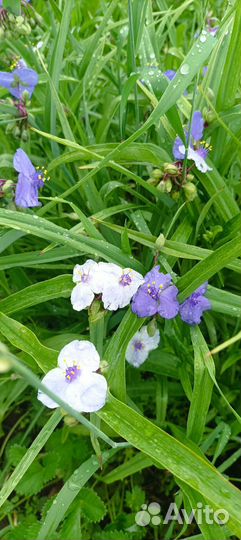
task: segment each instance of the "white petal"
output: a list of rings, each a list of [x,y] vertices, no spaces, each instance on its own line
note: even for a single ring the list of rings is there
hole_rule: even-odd
[[[106,263],[100,262],[98,265],[101,273],[107,274],[114,277],[118,277],[121,276],[122,272],[122,268],[119,266],[113,263]]]
[[[133,296],[136,292],[140,285],[144,283],[144,279],[142,275],[135,271],[129,268],[124,269],[120,269],[121,271],[115,276],[110,276],[108,280],[105,285],[103,285],[102,299],[104,304],[105,309],[111,310],[115,310],[119,308],[122,308],[128,305]],[[120,281],[123,275],[129,275],[131,279],[131,283],[127,285],[123,286]]]
[[[80,311],[90,306],[94,299],[94,294],[92,290],[89,286],[88,284],[82,283],[77,283],[75,287],[73,289],[71,295],[71,302],[74,310],[79,311]]]
[[[101,375],[94,373],[84,372],[77,380],[69,384],[67,392],[66,399],[69,405],[79,412],[93,412],[98,410],[102,408],[106,402],[107,392],[107,382],[105,378]]]
[[[66,402],[66,392],[68,385],[65,378],[65,374],[63,370],[58,368],[54,368],[47,373],[43,378],[42,382],[48,389],[52,391],[62,399]],[[44,393],[39,389],[37,398],[45,405],[50,408],[55,408],[60,406]]]
[[[78,365],[82,371],[82,369],[90,371],[90,372],[95,371],[99,368],[100,362],[100,358],[98,352],[93,344],[86,340],[78,341],[80,340],[74,340],[65,346],[61,351],[58,358],[58,364],[60,368],[65,369],[74,365]],[[70,382],[71,386],[72,386],[73,382]]]
[[[77,283],[81,281],[81,277],[83,274],[87,274],[94,271],[95,269],[97,272],[98,268],[98,263],[97,263],[93,260],[89,259],[82,265],[75,265],[73,272],[73,280],[76,284]]]
[[[189,147],[188,152],[188,159],[192,159],[194,161],[197,168],[197,169],[203,173],[205,173],[212,170],[213,169],[209,167],[206,162],[196,151]]]
[[[147,326],[143,326],[139,332],[141,341],[143,342],[149,351],[156,349],[158,347],[160,340],[160,334],[158,329],[156,329],[154,336],[149,336],[147,329]]]
[[[180,145],[178,148],[178,150],[180,153],[181,154],[184,156],[185,156],[185,146],[184,145]]]
[[[136,350],[134,345],[134,341],[138,341],[139,340],[141,341],[140,337],[140,333],[138,332],[131,341],[128,345],[126,352],[126,359],[128,363],[137,368],[138,367],[143,364],[148,357],[149,351],[143,342],[143,348],[140,350]]]

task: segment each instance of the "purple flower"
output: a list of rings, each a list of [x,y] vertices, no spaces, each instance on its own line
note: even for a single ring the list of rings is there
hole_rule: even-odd
[[[166,71],[165,70],[164,75],[171,81],[173,80],[176,74],[176,71],[171,69]]]
[[[191,127],[191,136],[189,145],[187,153],[187,158],[194,161],[196,166],[200,171],[204,173],[208,171],[212,170],[207,164],[205,160],[208,155],[208,149],[203,146],[199,144],[198,148],[194,150],[194,145],[202,139],[204,128],[204,120],[200,111],[196,111],[193,115]],[[173,153],[174,157],[178,160],[184,160],[186,151],[185,146],[183,142],[180,137],[177,137],[174,142],[173,149]],[[187,137],[187,130],[185,130],[186,139]]]
[[[36,86],[38,82],[38,74],[32,69],[21,67],[16,69],[11,72],[0,72],[0,86],[7,88],[12,95],[17,99],[21,99],[24,91],[26,91],[29,93],[29,97],[31,97]]]
[[[160,266],[156,266],[149,272],[145,275],[145,283],[140,286],[133,298],[132,305],[132,310],[138,317],[146,317],[158,314],[164,318],[171,319],[175,317],[179,310],[179,305],[177,300],[178,288],[172,284],[172,279],[170,274],[164,274],[159,271]]]
[[[211,309],[211,303],[207,298],[203,297],[207,290],[208,282],[206,282],[196,290],[190,297],[185,300],[183,304],[180,305],[180,313],[181,319],[189,325],[193,325],[200,324],[202,315],[204,311]]]
[[[38,191],[44,184],[43,177],[43,173],[37,171],[31,162],[27,155],[22,149],[18,149],[14,156],[14,161],[13,161],[15,170],[19,172],[17,186],[16,184],[15,201],[16,205],[23,208],[41,206],[41,204],[38,200]]]

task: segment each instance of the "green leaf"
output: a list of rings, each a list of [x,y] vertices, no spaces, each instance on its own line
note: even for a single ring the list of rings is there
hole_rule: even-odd
[[[43,447],[62,418],[60,408],[53,413],[44,426],[40,432],[15,469],[11,476],[7,479],[2,488],[0,492],[0,506],[4,505],[3,504],[15,489],[20,481]]]
[[[231,484],[207,461],[184,444],[180,442],[156,426],[123,403],[111,397],[108,403],[102,410],[97,413],[107,424],[126,440],[167,469],[178,478],[194,489],[204,497],[213,509],[224,508],[228,511],[230,516],[229,525],[230,530],[237,536],[241,534],[241,520],[240,516],[241,494],[238,489]]]
[[[182,302],[201,285],[207,280],[223,268],[236,257],[240,254],[240,236],[239,236],[219,248],[203,260],[198,263],[188,272],[177,281],[177,286],[181,292],[179,296],[179,301]]]
[[[91,522],[98,522],[102,520],[106,513],[106,509],[105,505],[101,499],[94,490],[87,488],[83,488],[80,492],[78,499],[80,503],[81,510],[87,519]]]
[[[48,348],[41,344],[35,334],[28,328],[17,321],[8,317],[2,313],[0,313],[0,333],[5,336],[5,338],[17,348],[29,354],[36,362],[42,370],[46,372],[57,365],[57,358],[58,354],[55,350]]]
[[[35,305],[57,298],[69,298],[73,288],[72,275],[61,275],[51,279],[37,283],[30,286],[15,293],[0,301],[0,310],[6,314],[14,313]]]
[[[81,234],[77,234],[58,226],[43,218],[34,216],[8,210],[0,209],[0,224],[13,228],[24,231],[29,234],[32,234],[38,237],[60,244],[64,244],[80,252],[103,257],[106,261],[115,262],[121,266],[126,267],[130,267],[140,272],[143,270],[142,265],[135,259],[131,256],[126,255],[117,247],[105,241],[90,238]]]
[[[48,512],[40,530],[37,540],[43,540],[48,539],[57,528],[71,504],[77,496],[86,483],[100,467],[96,456],[92,456],[77,469],[74,472],[61,489],[54,500]],[[116,452],[116,448],[115,450],[106,451],[102,455],[103,464]],[[91,511],[86,503],[86,511]]]
[[[210,404],[212,394],[213,384],[212,380],[206,367],[206,358],[209,353],[209,350],[198,327],[190,328],[194,355],[194,384],[187,424],[187,436],[198,444],[202,437],[206,423],[206,419]]]

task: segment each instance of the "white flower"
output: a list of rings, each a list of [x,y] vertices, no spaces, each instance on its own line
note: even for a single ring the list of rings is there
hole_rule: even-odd
[[[122,269],[122,268],[115,264],[109,263],[101,263],[99,265],[99,279],[101,283],[102,293],[102,300],[104,304],[104,308],[110,310],[114,311],[119,308],[123,308],[129,304],[131,299],[138,289],[144,282],[143,276],[137,272],[129,268]]]
[[[126,359],[128,363],[135,367],[140,367],[148,357],[149,352],[157,348],[159,344],[160,340],[160,334],[158,329],[156,329],[154,336],[149,336],[147,330],[147,326],[143,326],[140,331],[135,334],[129,343],[126,352]]]
[[[61,351],[58,358],[58,367],[51,370],[44,376],[42,382],[47,388],[53,392],[74,409],[79,412],[93,412],[102,408],[105,404],[107,393],[107,384],[106,380],[102,375],[95,373],[98,369],[100,364],[100,357],[94,345],[88,341],[82,341],[74,340],[64,347]],[[38,399],[45,405],[50,408],[55,408],[59,405],[39,389],[38,395]]]
[[[87,260],[83,265],[75,265],[73,273],[73,281],[78,284],[73,288],[71,295],[71,302],[73,307],[76,311],[80,311],[85,308],[89,307],[94,299],[94,295],[102,292],[101,287],[98,276],[99,276],[99,266],[95,261],[91,260]]]
[[[205,173],[212,170],[207,164],[203,157],[196,151],[193,148],[189,147],[188,149],[187,158],[194,161],[197,168],[197,169],[203,173]],[[179,152],[184,156],[185,156],[185,146],[181,144],[178,148]]]

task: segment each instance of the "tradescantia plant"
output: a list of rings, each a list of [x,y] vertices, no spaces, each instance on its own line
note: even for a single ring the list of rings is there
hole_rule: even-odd
[[[0,536],[5,540],[103,539],[197,538],[209,540],[241,537],[241,501],[239,472],[241,423],[240,406],[239,324],[241,313],[239,293],[240,285],[239,179],[240,175],[240,107],[241,9],[239,1],[222,5],[214,0],[207,3],[132,0],[95,2],[2,0],[0,7],[1,58],[0,75],[0,228],[0,413],[1,425]]]

